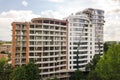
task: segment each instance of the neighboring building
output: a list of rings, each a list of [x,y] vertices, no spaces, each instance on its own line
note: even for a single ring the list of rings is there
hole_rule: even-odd
[[[74,15],[70,15],[68,18],[68,67],[69,71],[73,71],[77,69],[79,69],[83,71],[85,70],[85,67],[88,62],[90,62],[95,54],[103,54],[103,33],[104,17],[104,11],[96,9],[92,9],[90,8],[83,11],[84,12],[79,12]],[[78,55],[78,59],[77,57]]]
[[[12,65],[15,66],[21,66],[26,64],[30,61],[33,61],[33,59],[38,66],[39,66],[41,78],[44,80],[45,80],[48,78],[54,78],[55,76],[61,80],[66,80],[67,76],[68,78],[67,71],[67,56],[68,58],[67,51],[67,22],[66,20],[62,20],[47,18],[35,18],[30,21],[32,22],[13,22],[12,25]]]
[[[5,58],[7,60],[8,59],[8,55],[6,54],[0,54],[0,59],[3,58]]]
[[[94,40],[90,40],[93,39],[94,29],[94,28],[91,24],[90,20],[89,19],[86,15],[81,12],[79,12],[74,15],[70,15],[68,18],[68,23],[69,21],[68,28],[68,57],[69,55],[68,59],[69,63],[68,61],[68,67],[69,65],[68,69],[71,71],[77,70],[76,69],[78,66],[76,64],[78,63],[79,66],[80,71],[81,70],[84,70],[86,64],[92,59],[92,54],[90,53],[94,51],[93,50],[89,48],[94,47],[94,45],[92,45],[93,41]],[[79,57],[78,62],[76,60],[77,58],[77,54],[78,54],[78,55]],[[77,51],[77,48],[78,50],[79,51],[77,52]],[[79,44],[81,45],[78,45]],[[79,50],[78,48],[79,47]],[[78,53],[78,52],[79,52],[79,54]]]
[[[95,28],[94,32],[95,36],[94,34],[95,38],[95,40],[93,44],[95,44],[95,53],[93,54],[101,54],[102,56],[103,52],[103,42],[104,44],[103,39],[103,27],[105,22],[104,19],[104,11],[99,9],[95,9],[90,8],[86,9],[82,12],[87,15],[90,20],[92,24]]]
[[[11,53],[12,45],[13,44],[9,44],[5,43],[4,45],[4,43],[0,45],[0,53],[6,54]]]

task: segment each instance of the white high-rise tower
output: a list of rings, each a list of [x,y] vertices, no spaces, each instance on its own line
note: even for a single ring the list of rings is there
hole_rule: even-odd
[[[84,11],[76,13],[75,15],[70,15],[68,18],[68,69],[71,71],[75,71],[73,70],[79,69],[84,71],[85,69],[86,64],[92,60],[93,56],[96,54],[103,54],[103,32],[104,18],[103,13],[104,15],[104,11],[96,9],[94,9],[88,8],[90,9],[85,9]]]

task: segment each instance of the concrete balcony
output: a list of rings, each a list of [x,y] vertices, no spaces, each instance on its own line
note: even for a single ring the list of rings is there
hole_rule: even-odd
[[[29,50],[29,52],[34,52],[32,53],[37,52],[43,52],[43,50]]]

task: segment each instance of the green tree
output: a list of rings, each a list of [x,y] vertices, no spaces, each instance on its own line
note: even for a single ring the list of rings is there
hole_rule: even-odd
[[[82,71],[78,70],[77,69],[71,77],[71,80],[83,80],[83,75]]]
[[[6,59],[5,58],[1,58],[0,61],[0,80],[3,80],[4,74],[4,66],[6,62]]]
[[[9,64],[5,64],[4,69],[4,79],[2,80],[12,80],[10,79],[12,71],[12,66]]]
[[[16,67],[13,71],[11,75],[11,79],[14,80],[27,80],[26,77],[26,71],[24,66],[20,67]]]
[[[55,76],[53,80],[60,80]]]
[[[13,71],[11,75],[11,79],[14,80],[40,80],[39,74],[39,70],[37,65],[32,62],[28,63],[26,66],[16,67]]]
[[[103,80],[101,78],[95,70],[91,70],[93,71],[90,71],[89,76],[88,74],[87,80]]]
[[[7,64],[7,60],[5,58],[1,58],[0,61],[0,80],[10,80],[10,75],[12,72],[12,68],[10,64]]]
[[[95,70],[102,79],[103,80],[119,80],[120,78],[120,45],[112,45],[108,50],[106,54],[104,54],[104,55],[100,60],[97,65],[96,69]]]
[[[107,51],[110,45],[106,42],[104,44],[104,52],[108,52]]]
[[[106,41],[104,44],[104,52],[106,53],[110,46],[116,44],[120,44],[120,42],[114,41]]]
[[[100,59],[100,55],[99,54],[95,54],[92,60],[87,64],[85,68],[87,70],[85,71],[89,73],[87,74],[86,75],[88,80],[100,80],[95,70],[97,64]],[[96,76],[95,77],[95,75],[96,75]]]
[[[8,61],[12,60],[11,59],[11,53],[8,53]]]
[[[26,74],[27,79],[25,80],[40,80],[39,72],[40,74],[40,72],[37,65],[32,62],[31,62],[27,64],[25,68],[26,68],[26,72],[27,76]]]
[[[49,78],[45,79],[48,80],[52,80]]]
[[[100,59],[100,55],[99,54],[95,54],[92,60],[87,64],[85,69],[87,70],[85,71],[91,71],[95,69],[96,65]]]
[[[5,51],[1,51],[1,54],[6,54],[6,52]]]

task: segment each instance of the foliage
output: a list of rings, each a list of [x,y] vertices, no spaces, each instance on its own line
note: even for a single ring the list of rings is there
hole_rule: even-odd
[[[6,61],[5,58],[1,58],[0,61],[0,80],[3,80],[4,72],[4,66]]]
[[[112,45],[108,50],[106,54],[104,54],[104,55],[100,60],[97,65],[96,69],[95,70],[102,79],[103,80],[119,80],[120,76],[120,45]]]
[[[45,80],[59,80],[56,76],[52,79],[48,78]]]
[[[16,67],[13,71],[13,72],[11,76],[12,80],[26,80],[26,72],[25,74],[26,70],[25,72],[25,67],[21,66],[23,67]]]
[[[38,66],[32,62],[28,63],[28,65],[24,68],[26,68],[26,72],[27,76],[26,74],[27,79],[25,80],[40,80],[39,71]]]
[[[6,54],[5,51],[1,51],[0,53],[2,54]]]
[[[10,75],[12,71],[12,69],[11,65],[6,63],[8,61],[4,58],[1,58],[0,61],[0,80],[10,80]]]
[[[100,59],[100,55],[99,54],[95,54],[92,60],[87,64],[85,68],[87,73],[88,72],[89,72],[87,78],[89,80],[101,80],[97,78],[99,78],[99,76],[97,74],[97,72],[95,70],[97,64]]]
[[[1,45],[2,45],[1,41],[0,44]]]
[[[96,57],[96,54],[91,62],[86,65],[86,71],[90,72],[89,73],[87,80],[119,80],[120,76],[120,43],[118,46],[117,44],[113,42],[114,43],[110,43],[108,49],[107,51],[106,49],[106,52],[101,58],[98,54]]]
[[[0,41],[0,45],[5,44],[12,44],[12,42],[10,41]]]
[[[14,69],[12,74],[11,77],[12,80],[40,80],[39,74],[39,70],[36,64],[35,64],[31,62],[29,63],[25,66],[17,67]]]
[[[95,54],[93,58],[86,66],[86,71],[91,71],[95,69],[96,65],[100,59],[100,55],[99,54]]]
[[[11,59],[11,53],[8,53],[8,61],[12,60]]]
[[[4,79],[2,80],[12,80],[10,79],[12,71],[12,66],[9,64],[5,64],[4,69],[4,77],[3,75]]]
[[[52,80],[49,78],[45,79],[48,80]]]
[[[76,70],[74,74],[71,76],[71,80],[83,80],[83,75],[82,71],[78,70]]]
[[[53,80],[60,80],[55,76]]]
[[[106,53],[110,46],[116,44],[120,44],[120,42],[114,41],[106,41],[104,44],[104,52]]]
[[[95,70],[94,70],[90,71],[90,72],[87,78],[89,80],[103,80],[101,78]]]
[[[110,45],[106,42],[105,44],[104,42],[104,52],[108,52],[107,51]]]

